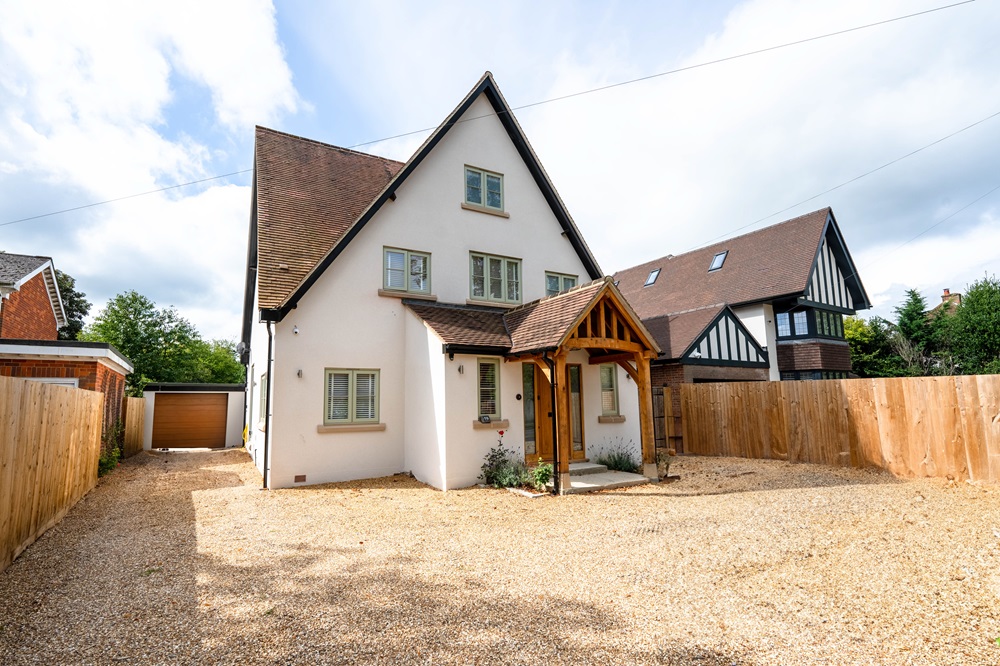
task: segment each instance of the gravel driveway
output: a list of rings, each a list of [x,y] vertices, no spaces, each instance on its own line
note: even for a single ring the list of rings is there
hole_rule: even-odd
[[[900,482],[881,473],[723,458],[683,458],[670,470],[682,476],[677,482],[581,496],[528,499],[503,491],[476,488],[440,494],[404,476],[363,482],[267,492],[259,491],[259,476],[244,452],[143,453],[124,463],[0,576],[0,664],[367,664],[802,664],[998,664],[1000,654],[1000,488],[935,481]]]

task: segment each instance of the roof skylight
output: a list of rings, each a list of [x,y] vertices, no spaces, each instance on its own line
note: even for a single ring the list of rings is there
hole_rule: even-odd
[[[645,286],[649,286],[655,283],[661,270],[660,268],[656,268],[651,271],[644,285]]]
[[[709,272],[715,271],[721,269],[728,254],[728,250],[715,254],[714,256],[709,269]]]

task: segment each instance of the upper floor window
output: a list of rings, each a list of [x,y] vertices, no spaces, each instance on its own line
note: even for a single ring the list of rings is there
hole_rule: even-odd
[[[657,268],[652,270],[649,274],[646,281],[645,280],[644,286],[649,286],[655,283],[660,273],[661,269]]]
[[[384,248],[384,289],[422,294],[430,294],[430,254],[399,249]]]
[[[465,202],[470,205],[481,206],[494,210],[500,211],[504,210],[503,201],[503,175],[466,166],[465,171]]]
[[[545,292],[547,297],[575,287],[577,283],[577,276],[568,275],[551,272],[545,272]]]
[[[474,300],[481,300],[505,303],[521,303],[520,281],[521,263],[519,259],[494,256],[477,253],[470,253],[470,297]]]
[[[729,251],[726,251],[715,254],[709,268],[709,272],[715,271],[721,269]]]
[[[837,338],[844,338],[842,315],[825,310],[803,309],[792,313],[784,312],[776,313],[777,333],[778,338],[815,336]]]

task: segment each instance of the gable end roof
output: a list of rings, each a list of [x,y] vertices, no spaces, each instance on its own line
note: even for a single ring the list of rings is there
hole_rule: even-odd
[[[601,278],[602,272],[570,215],[543,168],[495,83],[490,72],[486,72],[479,82],[406,163],[395,173],[346,230],[332,244],[326,253],[280,304],[260,309],[264,320],[279,321],[289,312],[382,206],[393,197],[396,190],[457,122],[464,122],[461,117],[481,95],[485,95],[525,163],[563,230],[580,257],[592,279]]]
[[[50,257],[13,254],[0,251],[0,297],[5,297],[13,291],[19,290],[23,285],[37,275],[42,274],[56,323],[57,329],[67,325],[67,319],[59,290],[54,265]]]

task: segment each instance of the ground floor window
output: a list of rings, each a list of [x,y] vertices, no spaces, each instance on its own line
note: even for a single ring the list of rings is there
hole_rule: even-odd
[[[500,412],[499,407],[499,359],[486,359],[480,358],[478,362],[478,391],[479,417],[487,416],[494,420],[499,419]]]
[[[328,425],[351,423],[369,423],[378,422],[379,402],[379,369],[325,369],[325,408],[324,423]]]
[[[619,409],[617,379],[617,366],[614,364],[601,364],[600,368],[601,394],[602,416],[619,416]]]

